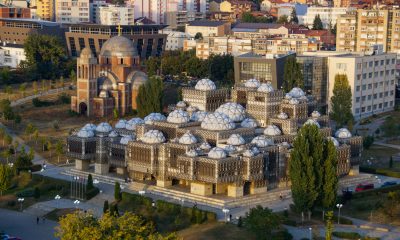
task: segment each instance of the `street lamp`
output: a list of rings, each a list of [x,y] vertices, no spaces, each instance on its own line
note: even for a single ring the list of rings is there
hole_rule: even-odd
[[[223,208],[222,210],[225,215],[225,222],[227,222],[227,214],[228,214],[230,210],[226,208]]]
[[[309,239],[312,240],[312,229],[310,226],[309,231]]]
[[[181,207],[183,207],[185,200],[186,199],[182,198],[180,199],[181,205]]]
[[[18,202],[20,203],[20,211],[22,211],[22,205],[24,201],[24,198],[18,198]]]
[[[343,206],[343,204],[336,204],[336,206],[338,209],[338,224],[340,224],[340,210]]]
[[[72,203],[74,203],[76,210],[80,202],[79,200],[76,200]]]
[[[156,204],[153,200],[152,205],[152,207],[155,208]]]
[[[61,196],[60,195],[56,195],[54,199],[56,200],[57,209],[58,207],[59,209],[59,201],[61,198]]]
[[[140,196],[144,196],[145,195],[145,191],[143,190],[141,190],[138,192]]]
[[[98,179],[94,179],[93,183],[95,184],[99,184],[99,180]]]

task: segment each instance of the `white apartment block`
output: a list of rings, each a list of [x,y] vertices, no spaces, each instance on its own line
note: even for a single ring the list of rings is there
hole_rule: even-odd
[[[356,120],[358,120],[376,114],[393,110],[395,103],[395,89],[396,67],[396,54],[390,53],[383,53],[382,50],[377,50],[373,53],[366,54],[364,53],[350,53],[337,56],[328,57],[328,99],[332,98],[335,76],[337,74],[346,74],[351,88],[352,96],[352,112]],[[328,104],[329,108],[331,104],[329,100]]]
[[[208,59],[209,56],[213,54],[216,55],[225,55],[229,54],[233,56],[238,56],[252,51],[252,43],[251,39],[241,39],[234,37],[225,36],[223,37],[216,37],[206,38],[202,41],[197,42],[196,47],[196,56],[201,59]]]
[[[340,15],[346,14],[349,11],[353,9],[354,8],[348,8],[328,7],[308,7],[307,12],[305,15],[300,15],[298,16],[299,22],[299,24],[303,24],[311,29],[312,28],[315,17],[319,14],[324,28],[327,29],[331,26],[333,27],[336,23],[337,19]]]
[[[81,23],[85,22],[87,23],[91,21],[90,12],[90,1],[88,0],[56,0],[56,22],[63,23]]]
[[[134,25],[134,7],[132,6],[123,6],[110,5],[106,6],[100,6],[96,12],[97,14],[96,21],[97,19],[96,23],[104,25]]]
[[[21,62],[26,60],[26,57],[24,49],[22,45],[10,44],[6,44],[4,41],[1,47],[0,45],[0,67],[4,67],[17,68]]]
[[[189,35],[187,34],[182,32],[164,29],[159,31],[162,34],[168,34],[167,37],[165,49],[167,51],[181,50],[184,48],[184,44],[185,40],[187,40],[194,39]]]

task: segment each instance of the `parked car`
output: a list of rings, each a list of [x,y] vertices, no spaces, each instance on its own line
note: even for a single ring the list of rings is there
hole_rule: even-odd
[[[367,190],[374,189],[374,184],[361,184],[357,185],[357,186],[355,190],[355,192],[359,192]]]
[[[395,181],[388,181],[384,182],[381,186],[383,189],[383,187],[387,187],[397,185],[397,182]]]

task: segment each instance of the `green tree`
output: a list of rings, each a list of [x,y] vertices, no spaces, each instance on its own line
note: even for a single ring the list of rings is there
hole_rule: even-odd
[[[25,133],[28,137],[29,135],[29,140],[31,140],[32,135],[37,129],[32,123],[28,123],[25,129]]]
[[[9,85],[7,85],[4,89],[4,90],[8,97],[8,100],[10,100],[10,98],[13,93],[13,88]]]
[[[4,191],[5,191],[10,187],[11,183],[12,175],[12,171],[11,167],[7,164],[0,164],[0,195],[2,196]]]
[[[110,214],[113,216],[119,216],[118,204],[116,203],[112,204],[111,203],[110,210]]]
[[[103,206],[103,213],[107,213],[109,210],[109,204],[108,200],[105,200]]]
[[[250,13],[252,12],[246,12],[242,14],[241,21],[244,23],[253,23],[257,22],[256,18]]]
[[[149,81],[145,84],[139,87],[139,92],[137,98],[137,107],[139,117],[144,117],[153,112],[161,112],[163,107],[162,101],[163,97],[163,83],[160,77],[152,76],[154,77],[150,77]]]
[[[326,227],[325,236],[325,240],[332,240],[332,234],[334,229],[333,218],[333,211],[328,211],[326,214]]]
[[[347,79],[347,75],[343,74],[336,74],[335,79],[333,90],[333,95],[331,98],[331,110],[330,115],[331,119],[335,121],[338,127],[341,127],[345,125],[349,125],[353,121],[352,108],[352,97],[351,88]]]
[[[1,152],[1,156],[6,159],[8,165],[9,162],[9,159],[12,155],[11,149],[9,148],[6,149]]]
[[[43,135],[40,139],[40,141],[42,148],[43,153],[46,149],[47,142],[48,142],[46,137],[44,136]]]
[[[323,30],[324,28],[323,29],[323,24],[319,14],[317,14],[314,19],[313,24],[313,25],[312,29],[315,30]]]
[[[145,61],[145,64],[148,76],[150,77],[154,75],[157,75],[158,71],[160,68],[161,62],[159,57],[154,57],[152,55],[149,59]]]
[[[337,25],[335,22],[335,24],[331,30],[330,30],[332,34],[336,35],[337,31]]]
[[[279,17],[277,21],[278,24],[285,24],[289,22],[288,17],[287,15],[283,15]]]
[[[40,191],[38,187],[35,187],[34,190],[34,197],[37,201],[40,197]]]
[[[37,81],[35,81],[32,83],[33,93],[35,95],[39,94],[38,93],[38,85]]]
[[[294,7],[291,13],[291,17],[290,22],[293,23],[298,24],[298,19],[297,15],[296,10]]]
[[[62,155],[64,151],[63,148],[64,145],[62,141],[60,140],[58,140],[56,144],[55,149],[57,157],[58,163],[60,162],[60,158]]]
[[[114,198],[116,201],[120,201],[122,198],[120,183],[118,182],[115,183],[114,192]]]
[[[29,169],[32,165],[32,161],[31,157],[26,154],[27,153],[22,153],[20,154],[19,154],[16,161],[14,165],[17,169]]]
[[[5,143],[9,148],[12,143],[13,139],[11,135],[7,134],[5,137],[4,142],[5,140]]]
[[[28,68],[32,70],[32,74],[33,73],[37,74],[36,78],[42,78],[46,79],[57,78],[63,73],[65,66],[66,58],[66,54],[65,49],[60,39],[55,36],[39,34],[31,34],[26,38],[24,45],[24,49],[26,57],[26,61]]]
[[[251,208],[249,212],[244,219],[243,222],[244,227],[248,229],[251,232],[255,233],[258,239],[270,239],[271,232],[276,229],[280,226],[280,217],[271,210],[267,208],[263,208],[262,206],[258,205],[257,207]]]
[[[337,152],[336,148],[334,144],[331,140],[326,140],[324,145],[323,176],[322,192],[320,192],[321,196],[323,210],[327,209],[329,210],[333,209],[336,201],[338,188],[337,164]]]
[[[88,177],[86,186],[86,190],[88,191],[93,189],[94,188],[93,179],[91,174],[89,174]]]
[[[207,60],[203,60],[196,57],[197,56],[193,56],[184,63],[187,74],[187,75],[198,78],[203,78],[207,76],[208,74],[208,65]]]
[[[11,77],[10,69],[6,67],[0,69],[0,83],[3,84],[9,84]]]
[[[113,111],[113,115],[114,119],[118,119],[119,117],[119,112],[117,108],[114,108]]]
[[[393,168],[393,159],[391,155],[389,162],[389,168]]]
[[[363,138],[363,145],[364,149],[369,149],[370,147],[374,142],[374,137],[369,135]]]
[[[286,61],[284,67],[284,74],[283,78],[284,80],[283,85],[283,89],[287,92],[288,92],[294,87],[303,87],[304,83],[303,75],[301,71],[301,67],[294,56],[289,56]]]
[[[39,138],[39,131],[36,129],[33,134],[33,138],[35,142],[36,145]]]
[[[196,33],[194,38],[197,40],[202,40],[203,38],[202,34],[203,33],[200,32]]]
[[[396,137],[400,135],[400,127],[399,129],[400,124],[398,124],[397,120],[391,116],[387,116],[389,117],[386,117],[384,122],[381,126],[381,129],[385,137],[390,138]]]
[[[48,150],[50,154],[50,158],[52,158],[52,155],[53,145],[51,141],[52,140],[48,140],[46,144],[47,150]]]
[[[74,70],[72,69],[70,73],[69,77],[72,83],[76,83],[77,80],[77,76]]]
[[[234,85],[234,79],[232,76],[231,72],[234,67],[232,66],[234,65],[233,56],[228,54],[229,55],[211,55],[208,60],[209,72],[208,77],[209,75],[210,79],[218,83],[218,84],[223,86],[230,87]]]

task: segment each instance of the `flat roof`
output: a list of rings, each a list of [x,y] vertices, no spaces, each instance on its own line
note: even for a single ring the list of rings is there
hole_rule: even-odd
[[[234,58],[249,58],[266,59],[277,59],[285,57],[296,53],[280,54],[267,54],[265,55],[257,54],[253,52],[249,52],[244,54],[243,54],[236,57]]]
[[[212,21],[201,20],[197,21],[193,21],[189,22],[188,26],[200,26],[211,27],[215,27],[220,26],[225,24],[227,22],[221,21]]]
[[[25,23],[35,23],[47,26],[61,26],[61,24],[56,22],[47,21],[38,19],[24,18],[0,18],[0,21],[18,22]]]

